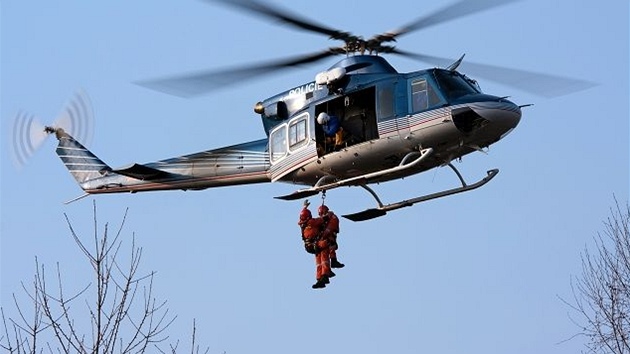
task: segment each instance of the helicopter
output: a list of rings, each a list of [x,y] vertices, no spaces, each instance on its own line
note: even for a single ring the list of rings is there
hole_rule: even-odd
[[[324,35],[343,42],[342,46],[329,48],[315,53],[273,62],[226,70],[193,73],[137,83],[148,88],[185,97],[197,96],[246,78],[250,79],[295,66],[314,63],[341,54],[342,59],[327,69],[316,74],[313,81],[298,85],[256,103],[253,111],[260,115],[266,136],[261,139],[148,163],[136,163],[112,169],[61,126],[45,126],[43,132],[55,135],[58,140],[56,152],[85,193],[82,197],[93,194],[175,190],[202,190],[213,187],[275,182],[283,182],[304,186],[291,193],[275,197],[281,200],[302,199],[344,186],[361,187],[375,199],[376,207],[343,216],[352,221],[363,221],[386,215],[391,211],[426,201],[472,190],[483,186],[498,174],[498,169],[488,170],[483,178],[469,185],[452,162],[474,152],[480,152],[507,136],[519,124],[525,105],[518,105],[507,98],[483,93],[477,81],[458,71],[464,56],[455,61],[401,50],[394,45],[398,38],[411,32],[518,0],[460,1],[415,20],[405,26],[365,39],[347,32],[325,26],[260,0],[205,0],[283,22],[297,29]],[[456,174],[461,184],[453,188],[392,203],[385,204],[369,185],[396,180],[446,165]],[[525,74],[558,83],[558,87],[587,88],[589,83],[565,78],[473,63],[468,63],[469,68],[482,72],[494,72],[494,79],[520,81]],[[400,55],[427,62],[447,63],[444,68],[436,67],[401,74],[384,58],[384,54]],[[333,118],[340,128],[333,138],[328,129]]]

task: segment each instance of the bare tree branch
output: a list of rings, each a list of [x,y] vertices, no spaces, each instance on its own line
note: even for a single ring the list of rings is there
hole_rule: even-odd
[[[145,353],[149,347],[156,346],[169,338],[166,331],[177,317],[169,314],[166,301],[159,300],[154,296],[153,288],[155,272],[141,273],[142,248],[136,245],[134,234],[131,239],[130,253],[125,256],[121,239],[128,212],[126,209],[121,223],[112,240],[109,233],[109,224],[105,224],[100,233],[95,202],[93,208],[93,221],[94,233],[91,245],[86,244],[76,231],[68,215],[64,215],[70,233],[75,243],[89,264],[92,271],[93,281],[78,291],[68,295],[60,263],[56,265],[56,288],[52,293],[48,287],[48,280],[44,265],[35,260],[35,273],[31,291],[22,283],[23,290],[29,302],[27,306],[14,295],[14,303],[18,315],[17,319],[6,318],[2,308],[2,322],[5,331],[0,335],[0,347],[11,353],[40,353],[46,350],[50,353]],[[196,327],[193,323],[192,348],[196,346]],[[26,313],[25,308],[32,308],[32,313]]]
[[[572,279],[573,299],[572,303],[565,301],[582,318],[580,335],[585,336],[589,342],[585,345],[590,353],[600,353],[630,354],[630,207],[627,203],[623,209],[615,199],[615,208],[611,208],[610,215],[604,223],[604,230],[594,238],[595,246],[594,254],[587,249],[582,252],[582,277]]]

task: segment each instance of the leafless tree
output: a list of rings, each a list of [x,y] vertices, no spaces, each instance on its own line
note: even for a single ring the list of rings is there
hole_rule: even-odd
[[[630,354],[630,208],[627,204],[622,208],[617,201],[604,225],[604,230],[598,234],[595,240],[595,252],[590,252],[587,247],[582,254],[582,274],[572,282],[573,288],[574,301],[570,304],[582,319],[574,321],[582,328],[580,334],[587,338],[587,348],[590,353],[605,353]]]
[[[165,352],[158,346],[169,339],[165,332],[175,319],[169,312],[165,301],[157,300],[153,292],[154,272],[140,274],[140,264],[143,249],[136,245],[132,236],[130,254],[124,255],[120,238],[127,216],[126,210],[116,234],[111,239],[109,225],[106,223],[100,236],[95,202],[93,208],[94,226],[93,245],[88,245],[80,239],[68,217],[64,214],[71,236],[92,268],[93,280],[83,288],[68,295],[63,280],[60,263],[55,266],[55,286],[50,286],[44,265],[35,260],[36,270],[32,284],[22,286],[31,306],[27,306],[13,295],[17,316],[7,318],[2,308],[3,332],[0,336],[0,347],[11,353],[40,353],[46,351],[53,353],[144,353],[150,348]],[[192,353],[200,352],[195,337],[196,328],[193,322]],[[168,352],[176,353],[177,345],[170,344]]]

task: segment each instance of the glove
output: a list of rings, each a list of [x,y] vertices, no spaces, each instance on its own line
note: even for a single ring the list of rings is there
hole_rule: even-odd
[[[308,199],[306,199],[303,204],[304,208],[308,208],[310,205],[310,201],[309,203]]]

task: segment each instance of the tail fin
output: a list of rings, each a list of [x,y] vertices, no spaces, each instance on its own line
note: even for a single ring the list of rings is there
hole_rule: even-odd
[[[46,127],[48,133],[54,132],[59,142],[56,152],[70,172],[79,184],[102,176],[107,171],[111,171],[111,168],[102,161],[91,152],[63,130],[60,128],[52,128]]]

